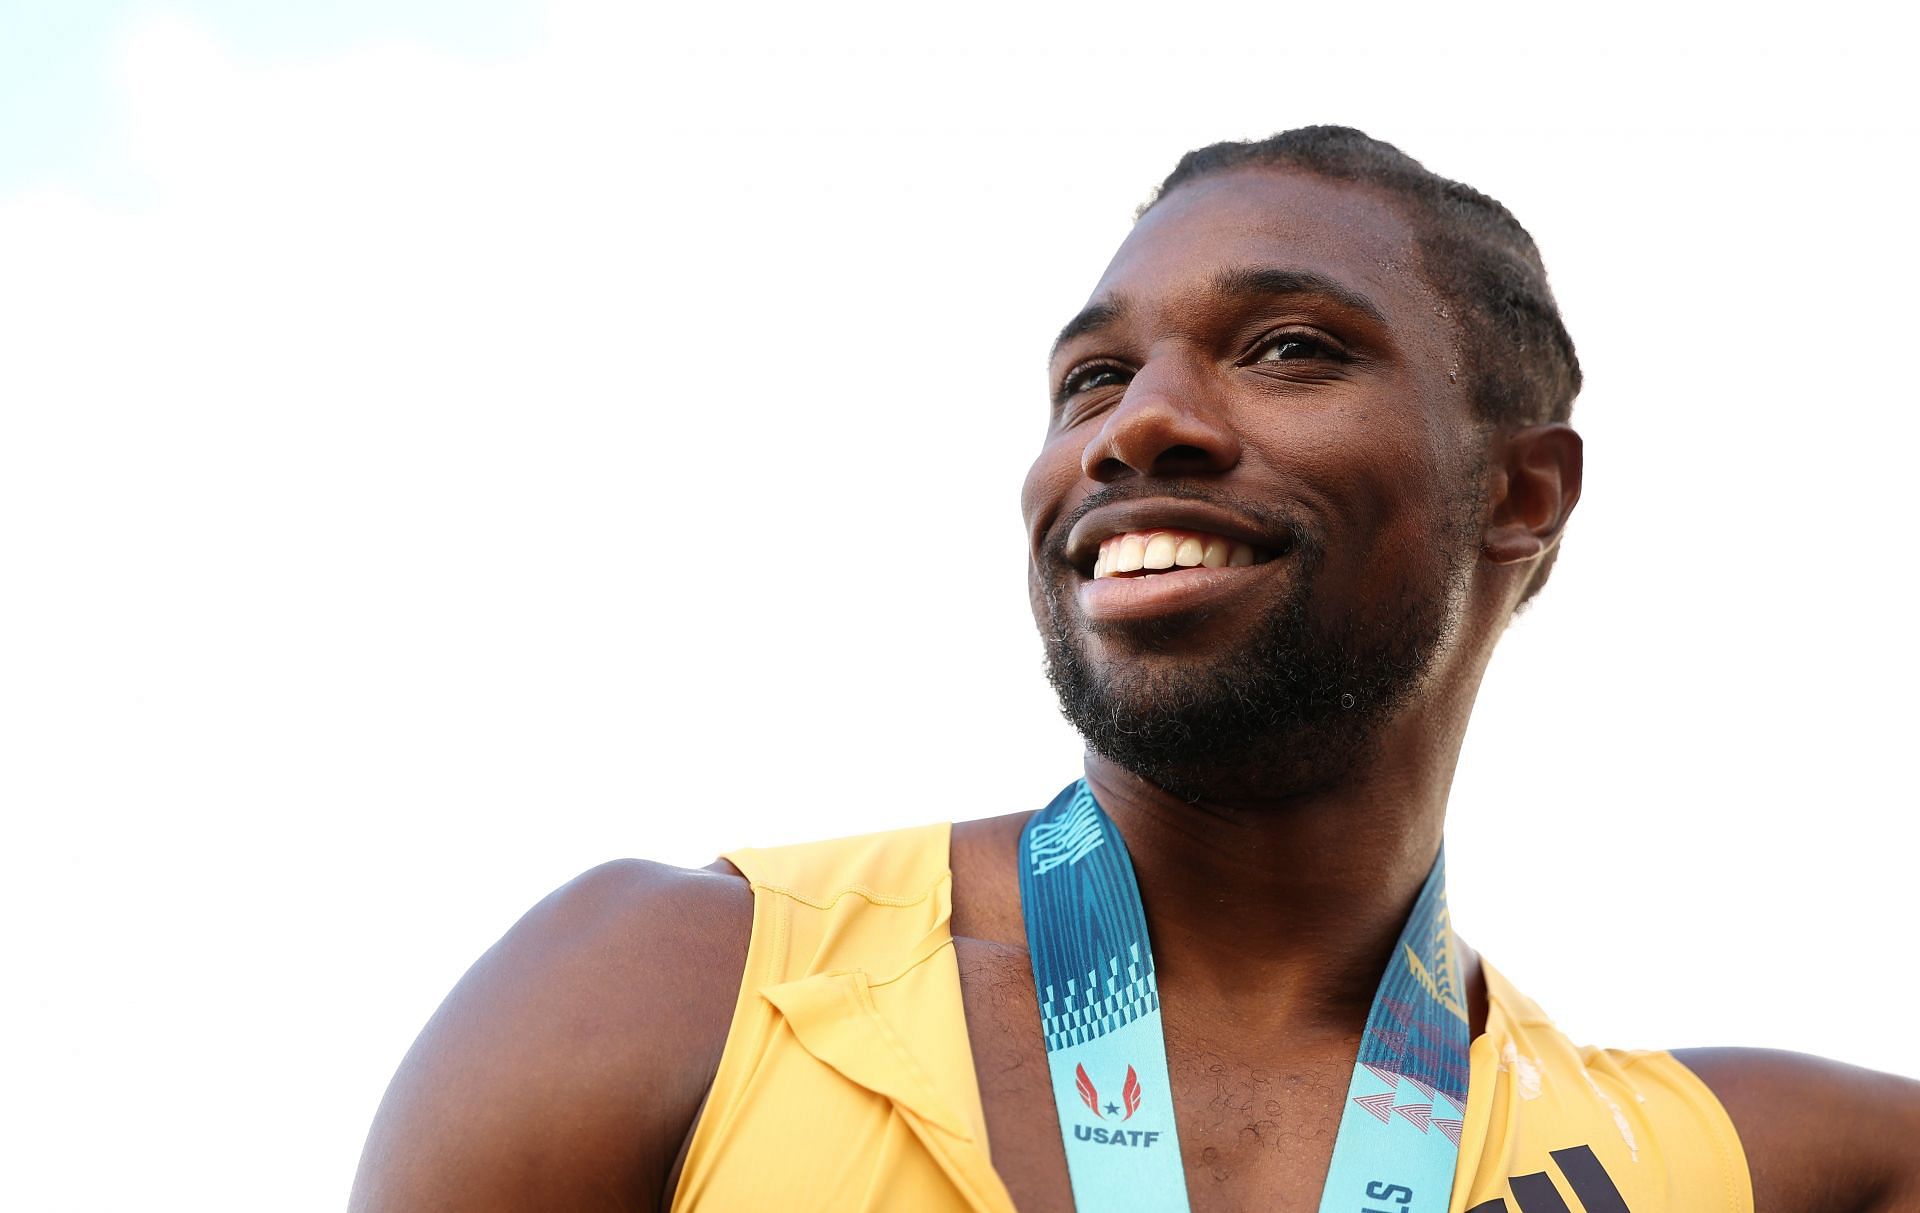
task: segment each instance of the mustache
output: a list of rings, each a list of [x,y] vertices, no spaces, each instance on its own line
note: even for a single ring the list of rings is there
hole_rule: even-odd
[[[1074,509],[1056,522],[1049,535],[1047,545],[1049,554],[1057,560],[1064,561],[1067,540],[1075,525],[1093,511],[1109,506],[1142,499],[1174,499],[1206,503],[1237,514],[1257,524],[1262,530],[1289,538],[1292,552],[1310,559],[1318,557],[1324,550],[1324,539],[1301,515],[1287,510],[1230,496],[1195,485],[1177,481],[1169,481],[1150,485],[1121,483],[1108,485],[1091,494]]]

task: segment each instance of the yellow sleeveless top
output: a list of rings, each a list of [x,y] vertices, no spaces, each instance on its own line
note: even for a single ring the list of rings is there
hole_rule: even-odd
[[[671,1208],[676,1213],[913,1210],[917,1213],[1013,1213],[1014,1207],[991,1162],[950,935],[949,825],[940,825],[726,856],[752,882],[755,910],[745,974],[717,1075],[695,1131]],[[1483,961],[1490,1000],[1486,1031],[1471,1043],[1468,1104],[1450,1213],[1754,1213],[1747,1165],[1732,1124],[1707,1086],[1667,1053],[1577,1048],[1525,997]]]

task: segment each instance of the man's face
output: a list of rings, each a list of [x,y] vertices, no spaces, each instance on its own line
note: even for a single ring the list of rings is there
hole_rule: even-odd
[[[1270,169],[1238,169],[1183,185],[1160,202],[1132,231],[1052,357],[1048,437],[1023,486],[1033,603],[1064,709],[1097,751],[1171,790],[1198,798],[1309,789],[1347,771],[1418,688],[1456,622],[1479,531],[1479,440],[1445,303],[1421,277],[1413,229],[1382,196],[1364,187]]]

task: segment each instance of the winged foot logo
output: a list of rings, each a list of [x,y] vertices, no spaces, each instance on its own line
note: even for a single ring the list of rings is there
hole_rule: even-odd
[[[1143,1095],[1134,1066],[1128,1065],[1122,1089],[1121,1103],[1102,1103],[1094,1083],[1083,1065],[1075,1065],[1076,1088],[1081,1100],[1092,1112],[1097,1119],[1108,1121],[1116,1119],[1123,1122],[1131,1118],[1141,1107]],[[1076,1139],[1096,1144],[1146,1148],[1153,1146],[1161,1135],[1158,1131],[1131,1130],[1078,1124],[1073,1127]]]

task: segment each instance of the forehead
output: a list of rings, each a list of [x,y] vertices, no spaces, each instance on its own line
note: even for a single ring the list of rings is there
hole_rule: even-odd
[[[1139,221],[1115,255],[1092,294],[1095,301],[1118,298],[1149,304],[1197,303],[1222,270],[1267,267],[1318,274],[1363,295],[1396,321],[1431,309],[1429,289],[1419,273],[1419,256],[1414,228],[1381,192],[1357,183],[1338,182],[1296,171],[1248,166],[1187,182],[1165,196]]]

